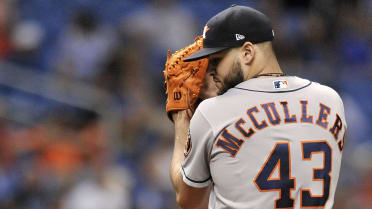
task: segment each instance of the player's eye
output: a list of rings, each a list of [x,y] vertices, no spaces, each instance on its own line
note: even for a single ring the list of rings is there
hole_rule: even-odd
[[[215,72],[211,72],[210,74],[212,77],[214,82],[221,82],[219,78],[217,77]]]
[[[221,60],[221,58],[214,58],[212,59],[211,59],[209,64],[213,66],[214,67],[216,67],[219,63]]]

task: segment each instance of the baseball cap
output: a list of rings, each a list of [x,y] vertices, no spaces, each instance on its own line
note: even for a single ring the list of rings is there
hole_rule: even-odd
[[[204,43],[203,41],[203,49],[186,58],[184,61],[191,61],[207,57],[212,54],[217,53],[225,49],[242,46],[247,41],[254,43],[255,44],[267,41],[272,41],[274,38],[274,32],[267,16],[260,12],[250,7],[244,6],[232,5],[232,6],[224,10],[213,17],[207,22],[203,32]]]

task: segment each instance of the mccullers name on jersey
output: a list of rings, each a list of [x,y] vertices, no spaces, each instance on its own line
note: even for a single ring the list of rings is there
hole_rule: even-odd
[[[274,102],[266,103],[247,108],[246,115],[237,120],[232,127],[236,129],[240,133],[242,137],[235,136],[228,130],[231,126],[223,130],[220,136],[221,136],[217,141],[217,146],[223,149],[234,157],[239,151],[245,140],[247,140],[258,131],[266,128],[272,126],[294,123],[312,124],[324,129],[333,135],[338,144],[339,150],[342,151],[343,149],[345,137],[345,131],[341,139],[340,133],[343,128],[343,123],[338,113],[332,112],[329,106],[321,102],[319,104],[318,112],[310,113],[308,111],[308,105],[309,101],[305,100],[299,100],[301,115],[292,114],[287,101]],[[328,116],[331,114],[335,114],[336,116],[334,121],[328,121]],[[253,126],[249,127],[246,122],[248,120],[252,121]],[[283,119],[280,115],[284,116]]]

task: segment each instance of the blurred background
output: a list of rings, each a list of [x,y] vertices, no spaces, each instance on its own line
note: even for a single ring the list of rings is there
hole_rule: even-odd
[[[248,1],[190,0],[186,1],[164,0],[0,0],[0,209],[177,209],[168,171],[172,149],[173,126],[165,115],[165,99],[162,73],[168,48],[175,50],[193,42],[195,36],[202,33],[203,26],[209,18],[232,4],[251,6],[262,11],[270,17],[276,33],[275,47],[282,69],[289,74],[304,77],[330,86],[339,92],[344,102],[348,125],[348,131],[334,209],[372,209],[372,20],[372,0],[252,0]]]

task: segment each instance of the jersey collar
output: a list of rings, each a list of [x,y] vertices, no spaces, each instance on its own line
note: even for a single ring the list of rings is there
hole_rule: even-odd
[[[311,85],[312,83],[311,81],[294,76],[283,76],[279,77],[275,77],[257,78],[250,79],[241,83],[234,87],[234,89],[237,89],[251,91],[255,92],[276,93],[281,93],[295,91],[305,88]]]

